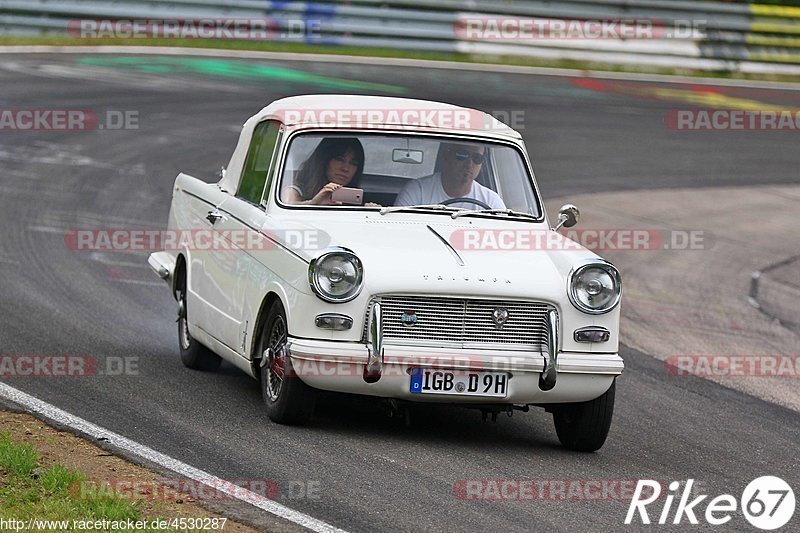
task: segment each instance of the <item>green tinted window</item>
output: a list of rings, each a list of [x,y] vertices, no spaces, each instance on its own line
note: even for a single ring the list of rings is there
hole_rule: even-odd
[[[280,127],[280,123],[276,121],[265,121],[256,126],[251,141],[241,179],[237,196],[256,204],[260,203],[275,149]]]

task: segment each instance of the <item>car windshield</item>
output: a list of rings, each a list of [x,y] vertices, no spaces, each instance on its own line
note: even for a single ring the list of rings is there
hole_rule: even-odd
[[[538,218],[541,213],[540,205],[524,160],[519,150],[511,145],[451,137],[398,134],[325,133],[298,134],[291,140],[280,186],[280,198],[283,204],[322,207],[362,206],[368,208],[384,208],[382,212],[404,211],[399,207],[422,206],[436,206],[420,209],[448,213],[461,210],[519,212]]]

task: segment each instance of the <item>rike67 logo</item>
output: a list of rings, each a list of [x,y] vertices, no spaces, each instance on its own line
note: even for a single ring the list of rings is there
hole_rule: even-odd
[[[705,494],[692,495],[693,479],[686,480],[681,490],[681,482],[675,480],[669,484],[660,510],[662,487],[657,480],[639,480],[625,518],[625,524],[631,524],[637,514],[641,524],[651,524],[654,520],[659,524],[679,524],[683,523],[698,524],[698,516],[705,519],[706,523],[716,526],[727,523],[740,511],[751,525],[762,530],[775,530],[787,524],[793,517],[796,502],[793,490],[783,479],[773,476],[762,476],[749,483],[745,488],[739,500],[729,494],[723,494],[706,501],[709,496]],[[673,509],[673,503],[677,497],[678,503]]]

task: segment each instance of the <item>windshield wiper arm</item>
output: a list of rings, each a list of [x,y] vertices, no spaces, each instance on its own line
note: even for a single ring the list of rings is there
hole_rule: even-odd
[[[449,211],[454,211],[452,210],[460,211],[460,208],[455,208],[440,204],[432,204],[428,205],[420,205],[398,206],[391,206],[385,207],[380,210],[380,214],[384,215],[388,213],[406,210],[413,210],[417,209],[422,210]]]
[[[473,214],[505,214],[511,216],[518,216],[528,218],[538,219],[539,216],[528,213],[516,211],[509,209],[485,209],[481,210],[463,210],[452,214],[451,217],[455,219],[461,216]]]

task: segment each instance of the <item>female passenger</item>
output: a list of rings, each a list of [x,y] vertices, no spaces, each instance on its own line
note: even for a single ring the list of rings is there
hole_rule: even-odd
[[[283,191],[283,200],[292,204],[323,205],[340,205],[340,202],[335,202],[330,198],[334,190],[344,186],[358,188],[364,165],[364,152],[362,144],[357,138],[349,137],[330,137],[322,140],[307,160],[301,164],[293,184]]]

